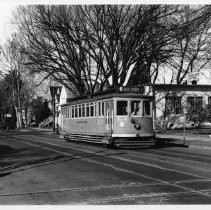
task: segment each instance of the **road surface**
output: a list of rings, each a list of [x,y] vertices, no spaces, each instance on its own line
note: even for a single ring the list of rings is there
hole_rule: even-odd
[[[149,204],[211,204],[211,156],[210,149],[204,149],[177,147],[168,146],[164,147],[148,147],[136,149],[109,149],[99,145],[80,143],[67,142],[63,139],[53,135],[42,136],[29,134],[15,135],[0,133],[0,204],[81,204],[102,205],[134,204],[138,205]]]

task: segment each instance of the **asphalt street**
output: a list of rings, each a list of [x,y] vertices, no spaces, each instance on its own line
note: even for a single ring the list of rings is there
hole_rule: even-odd
[[[202,148],[190,148],[170,144],[157,147],[153,146],[136,149],[109,149],[99,145],[80,143],[67,142],[63,139],[55,135],[38,135],[38,133],[27,132],[19,134],[0,133],[0,204],[14,205],[19,204],[80,204],[103,205],[134,204],[138,205],[149,204],[211,204],[211,158],[210,149]]]

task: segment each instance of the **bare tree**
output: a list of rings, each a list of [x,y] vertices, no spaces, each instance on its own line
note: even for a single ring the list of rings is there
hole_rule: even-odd
[[[0,72],[4,79],[4,83],[7,84],[8,93],[11,93],[11,97],[10,95],[7,96],[12,98],[12,102],[16,113],[17,121],[17,128],[23,128],[23,109],[27,114],[27,109],[30,108],[30,102],[34,98],[36,87],[35,82],[32,76],[28,74],[28,70],[25,65],[26,61],[27,62],[25,54],[22,53],[23,43],[21,39],[17,34],[13,34],[11,39],[6,42],[5,46],[1,46],[1,70]],[[30,119],[27,123],[27,116],[25,116],[27,126],[29,123]]]
[[[210,22],[207,16],[207,7],[194,8],[191,6],[184,6],[181,11],[177,16],[177,20],[174,22],[180,25],[179,32],[176,38],[174,45],[172,45],[172,52],[173,56],[169,58],[165,64],[167,68],[172,71],[171,76],[172,74],[171,83],[181,84],[190,72],[199,72],[207,67],[210,61],[210,54],[208,51],[210,47],[210,43],[211,39],[210,34]]]
[[[61,6],[42,5],[34,6],[20,7],[18,12],[19,28],[25,39],[27,46],[24,51],[30,60],[29,64],[35,66],[34,71],[38,72],[43,71],[48,72],[47,76],[51,76],[72,91],[80,94],[91,93],[95,91],[97,85],[100,84],[100,89],[120,86],[128,82],[128,85],[138,85],[143,77],[147,77],[142,82],[149,82],[149,71],[153,63],[159,64],[163,62],[171,55],[169,46],[174,40],[175,33],[173,33],[174,25],[169,26],[167,23],[168,17],[174,14],[177,10],[178,6],[163,5],[116,5],[72,6]]]
[[[190,69],[196,68],[195,62],[199,57],[203,58],[201,50],[206,42],[204,34],[209,18],[209,6],[200,6],[193,11],[187,10],[187,6],[169,5],[91,5],[93,6],[81,5],[74,6],[66,5],[33,5],[19,8],[16,19],[19,23],[20,34],[24,37],[25,47],[23,51],[28,57],[28,63],[32,68],[33,72],[47,72],[46,78],[50,76],[76,94],[82,95],[96,91],[97,87],[101,90],[113,87],[113,88],[124,85],[138,85],[142,83],[146,83],[155,82],[163,65],[168,63],[168,67],[177,68],[177,82],[180,83]],[[188,41],[188,54],[184,58],[187,65],[187,58],[191,61],[190,65],[182,66],[174,63],[181,60],[181,50],[185,51],[185,41]],[[189,54],[193,55],[192,59]],[[187,66],[188,70],[184,70]]]
[[[18,43],[15,34],[10,41],[8,39],[8,43],[5,47],[1,47],[2,57],[2,61],[4,73],[3,74],[6,82],[11,85],[12,96],[13,100],[13,104],[16,112],[17,120],[17,128],[19,128],[23,127],[22,105],[21,100],[21,89],[23,84],[21,78],[21,73],[23,70],[24,56],[17,52]]]

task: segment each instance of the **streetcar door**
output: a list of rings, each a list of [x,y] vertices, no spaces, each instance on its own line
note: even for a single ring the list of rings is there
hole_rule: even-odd
[[[105,118],[106,126],[105,126],[106,128],[105,129],[106,133],[111,134],[112,134],[113,130],[114,118],[114,102],[110,100],[111,101],[106,101],[105,104]]]

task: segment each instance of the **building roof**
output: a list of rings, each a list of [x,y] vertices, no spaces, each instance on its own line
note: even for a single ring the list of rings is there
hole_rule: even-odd
[[[174,84],[151,84],[153,85],[149,85],[153,87],[154,91],[211,91],[211,85],[199,85],[195,84],[197,85],[181,84],[182,85]]]

